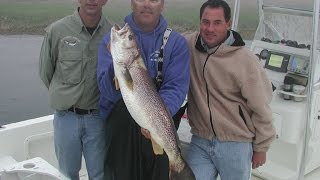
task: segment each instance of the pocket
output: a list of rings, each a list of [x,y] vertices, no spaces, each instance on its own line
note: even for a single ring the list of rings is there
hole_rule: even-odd
[[[255,134],[254,132],[254,128],[250,118],[245,118],[245,116],[244,111],[243,111],[241,106],[239,104],[238,108],[239,106],[239,114],[244,123],[245,124],[247,129],[253,134]]]
[[[245,124],[247,125],[246,119],[243,113],[241,106],[239,104],[239,114]]]
[[[82,52],[80,51],[63,51],[65,52],[60,52],[59,57],[59,66],[61,70],[62,79],[64,83],[71,84],[77,84],[81,81],[82,77],[82,62],[83,64],[82,57]]]
[[[63,111],[57,110],[55,112],[55,116],[60,117],[64,117],[66,115],[67,111],[68,110],[61,110]]]

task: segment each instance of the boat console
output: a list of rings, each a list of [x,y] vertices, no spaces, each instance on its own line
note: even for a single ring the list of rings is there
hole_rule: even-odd
[[[270,80],[275,88],[271,105],[273,121],[276,131],[276,139],[267,154],[267,163],[263,166],[253,171],[253,174],[262,178],[276,180],[294,180],[299,178],[303,172],[302,176],[319,167],[320,167],[320,137],[318,132],[320,131],[320,91],[316,84],[309,79],[319,80],[319,76],[310,79],[310,76],[318,73],[311,72],[315,61],[319,61],[313,54],[320,54],[311,50],[313,41],[312,30],[314,26],[312,13],[298,10],[261,6],[260,17],[260,22],[250,49],[253,52],[259,57],[261,66],[263,66]],[[304,172],[302,168],[306,168]]]

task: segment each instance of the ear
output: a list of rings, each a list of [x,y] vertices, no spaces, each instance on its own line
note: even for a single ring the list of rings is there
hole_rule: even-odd
[[[162,0],[161,11],[161,13],[164,9],[164,0]]]
[[[227,29],[230,30],[231,30],[232,26],[232,21],[230,19],[227,23]]]
[[[134,0],[131,0],[131,9],[133,12],[133,2],[132,1]]]
[[[103,0],[103,6],[109,1],[107,0]]]

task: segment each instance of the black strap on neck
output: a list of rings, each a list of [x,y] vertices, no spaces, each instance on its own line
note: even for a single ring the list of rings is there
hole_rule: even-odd
[[[163,43],[160,49],[160,51],[159,55],[157,59],[157,75],[155,79],[156,83],[156,86],[158,90],[159,90],[162,83],[162,78],[163,80],[162,74],[162,70],[164,55],[164,48],[167,42],[172,31],[172,29],[168,28],[167,28],[164,34],[163,39]]]

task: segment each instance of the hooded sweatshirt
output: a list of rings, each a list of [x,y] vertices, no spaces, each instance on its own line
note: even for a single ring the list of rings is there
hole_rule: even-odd
[[[162,72],[163,81],[159,93],[170,113],[173,115],[178,111],[186,96],[189,86],[190,73],[189,70],[189,49],[186,40],[181,35],[174,31],[172,31],[164,49],[164,56]],[[113,83],[114,73],[113,64],[111,54],[106,47],[110,40],[110,31],[104,37],[99,47],[98,54],[97,76],[98,82],[98,86],[100,90],[100,99],[99,103],[100,109],[100,113],[103,119],[107,118],[112,110],[116,102],[122,98],[120,91],[115,89],[114,82]],[[161,15],[159,23],[153,31],[149,32],[143,32],[139,26],[134,22],[132,13],[125,18],[125,23],[127,23],[137,38],[135,38],[139,47],[141,55],[147,68],[151,78],[155,78],[157,74],[157,68],[156,64],[160,49],[163,43],[163,37],[167,27],[167,23]]]
[[[190,64],[191,75],[190,86],[190,90],[188,96],[188,107],[187,111],[192,134],[209,140],[216,139],[222,141],[252,142],[254,151],[259,152],[266,152],[275,137],[275,131],[272,122],[272,113],[269,105],[272,99],[272,90],[271,83],[268,79],[256,56],[244,47],[245,44],[239,34],[233,31],[229,31],[229,37],[225,42],[213,48],[209,49],[204,45],[198,31],[186,36],[189,46],[191,55]]]

